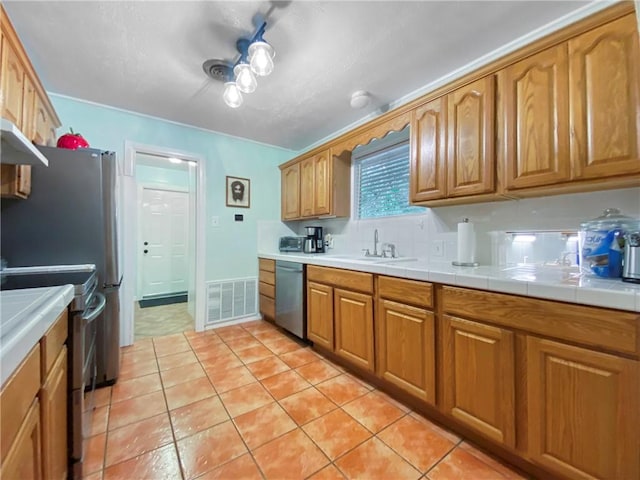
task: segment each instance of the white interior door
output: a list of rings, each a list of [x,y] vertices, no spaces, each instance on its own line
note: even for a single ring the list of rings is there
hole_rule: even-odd
[[[188,256],[189,202],[188,193],[156,189],[144,187],[141,206],[141,225],[140,248],[142,252],[141,272],[142,278],[142,297],[182,292],[186,292],[188,287]]]

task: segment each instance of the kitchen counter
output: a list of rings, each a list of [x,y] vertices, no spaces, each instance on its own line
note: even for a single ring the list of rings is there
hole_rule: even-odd
[[[0,386],[4,384],[28,353],[39,341],[56,319],[67,307],[73,298],[74,292],[72,284],[53,287],[35,288],[0,291]]]
[[[553,300],[609,308],[640,312],[640,285],[623,282],[619,279],[604,279],[582,274],[577,267],[530,265],[500,266],[457,267],[448,262],[429,262],[423,259],[408,258],[386,259],[381,258],[373,259],[346,255],[283,253],[270,253],[262,252],[257,255],[264,258],[346,269],[437,283]]]

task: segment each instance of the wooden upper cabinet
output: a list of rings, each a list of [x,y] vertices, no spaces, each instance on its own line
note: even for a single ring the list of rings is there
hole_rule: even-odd
[[[566,44],[561,44],[520,61],[506,68],[499,73],[499,86],[502,93],[502,110],[500,120],[503,126],[504,138],[503,146],[506,165],[506,186],[507,190],[565,182],[570,179],[569,136],[568,62]]]
[[[1,111],[2,117],[7,119],[16,125],[19,129],[23,130],[23,109],[25,69],[14,47],[6,36],[3,36],[2,43],[2,66],[1,75],[2,79],[1,84],[3,102]]]
[[[373,372],[375,370],[374,355],[373,312],[373,297],[370,295],[334,288],[335,341],[335,353],[341,356],[359,367]]]
[[[617,176],[640,172],[639,140],[640,124],[640,90],[638,32],[635,14],[631,14],[581,35],[569,41],[571,124],[571,156],[576,178],[586,179]]]
[[[458,89],[448,95],[448,181],[447,196],[455,197],[495,192],[495,155],[494,151],[495,119],[495,77],[490,75]]]
[[[450,316],[444,314],[442,333],[442,353],[443,363],[442,370],[444,378],[443,407],[447,413],[459,421],[498,443],[511,447],[515,446],[515,393],[514,334],[508,330]]]
[[[313,215],[314,193],[314,165],[313,158],[309,158],[300,162],[300,217],[309,217]]]
[[[34,113],[33,140],[34,143],[41,145],[55,146],[56,142],[56,130],[50,114],[41,98],[38,95],[35,99]]]
[[[640,479],[640,448],[639,411],[640,399],[638,379],[640,375],[638,362],[534,337],[527,337],[527,355],[528,456],[535,462],[567,478]]]
[[[330,170],[329,151],[327,150],[300,162],[300,217],[309,217],[329,214],[331,211],[331,194],[332,190]]]
[[[446,198],[446,133],[447,123],[446,119],[447,111],[446,97],[441,97],[413,110],[411,121],[410,198],[410,202],[420,202],[437,199]]]
[[[288,220],[300,218],[300,164],[296,163],[286,168],[281,171],[281,212],[283,220]]]
[[[313,157],[314,185],[313,192],[313,215],[326,215],[331,213],[332,187],[333,189],[332,181],[330,155],[330,150],[318,154]]]

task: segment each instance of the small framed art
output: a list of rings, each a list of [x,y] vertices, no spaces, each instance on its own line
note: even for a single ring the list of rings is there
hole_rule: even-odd
[[[250,179],[228,176],[226,178],[226,206],[231,207],[250,208]]]

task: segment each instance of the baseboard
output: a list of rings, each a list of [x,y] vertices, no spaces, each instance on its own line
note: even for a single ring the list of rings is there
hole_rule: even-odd
[[[142,308],[180,303],[184,303],[188,301],[188,297],[187,292],[177,292],[177,293],[158,295],[150,296],[142,299],[138,301],[140,308]]]

